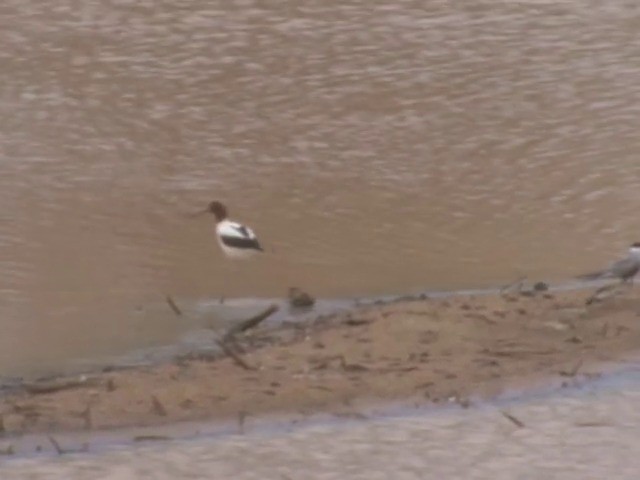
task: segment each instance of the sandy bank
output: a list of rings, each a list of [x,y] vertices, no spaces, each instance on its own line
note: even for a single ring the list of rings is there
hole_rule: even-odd
[[[321,318],[305,324],[256,329],[238,339],[245,368],[232,358],[182,358],[170,364],[101,373],[92,377],[83,385],[51,392],[19,390],[0,398],[4,435],[164,424],[186,420],[239,418],[270,413],[307,414],[325,412],[349,416],[359,416],[359,405],[380,401],[399,400],[420,404],[456,400],[464,405],[474,399],[491,397],[508,389],[526,387],[545,381],[567,382],[597,374],[602,363],[620,361],[636,353],[640,344],[640,295],[632,291],[585,307],[585,300],[593,290],[561,292],[518,292],[501,295],[463,296],[436,299],[418,298],[356,308],[343,314]]]

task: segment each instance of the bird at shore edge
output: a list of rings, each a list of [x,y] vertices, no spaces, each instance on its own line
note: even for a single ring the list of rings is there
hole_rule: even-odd
[[[256,254],[264,251],[261,245],[252,229],[240,223],[233,221],[228,218],[228,209],[222,202],[216,201],[211,201],[205,210],[196,214],[210,213],[214,216],[216,223],[215,231],[218,242],[224,254],[228,257],[234,259],[248,259]]]
[[[611,278],[616,278],[626,283],[632,283],[633,279],[640,269],[640,242],[635,242],[629,247],[628,254],[626,257],[616,261],[603,270],[582,275],[577,278],[584,280],[591,280]]]

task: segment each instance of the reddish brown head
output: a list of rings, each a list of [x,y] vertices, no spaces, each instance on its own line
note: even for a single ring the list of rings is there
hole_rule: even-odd
[[[208,207],[208,211],[212,213],[215,217],[218,222],[222,221],[226,219],[228,215],[226,206],[222,203],[218,201],[212,201]]]

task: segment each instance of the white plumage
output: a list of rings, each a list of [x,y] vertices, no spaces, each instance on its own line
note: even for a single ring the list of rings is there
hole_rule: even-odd
[[[209,205],[206,211],[211,213],[215,216],[216,222],[216,236],[219,244],[224,254],[230,258],[239,259],[244,259],[252,257],[257,253],[263,250],[254,232],[248,227],[237,222],[232,221],[227,218],[227,209],[223,203],[216,201],[212,201]]]
[[[263,251],[254,232],[249,228],[239,223],[228,220],[224,220],[216,224],[216,235],[220,246],[223,251],[228,257],[238,259],[245,259],[253,257],[257,253]]]

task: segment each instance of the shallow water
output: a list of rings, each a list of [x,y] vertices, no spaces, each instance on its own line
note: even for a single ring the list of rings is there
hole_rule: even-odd
[[[210,478],[215,471],[215,478],[260,479],[310,478],[315,479],[424,479],[530,479],[547,478],[575,480],[610,478],[635,480],[640,466],[638,436],[640,432],[640,420],[637,405],[640,400],[640,374],[631,372],[591,384],[584,388],[529,396],[524,399],[502,401],[465,410],[457,407],[403,413],[361,421],[340,420],[285,430],[253,430],[249,420],[245,435],[226,435],[216,438],[207,437],[140,447],[107,449],[101,453],[4,461],[2,479],[100,479],[125,480],[152,477],[157,479]],[[525,425],[519,428],[503,416],[502,411],[508,412]]]
[[[53,370],[73,359],[92,358],[173,342],[195,325],[175,319],[162,300],[168,292],[187,305],[214,296],[280,296],[293,284],[325,297],[495,285],[523,274],[536,278],[563,278],[606,263],[637,237],[636,204],[640,196],[640,122],[640,38],[637,34],[640,9],[635,2],[496,2],[409,1],[285,2],[174,0],[170,2],[5,0],[1,5],[0,100],[0,263],[0,370],[5,373]],[[224,260],[213,241],[211,219],[185,217],[214,197],[226,201],[235,217],[252,225],[270,251],[262,259],[240,266]]]

